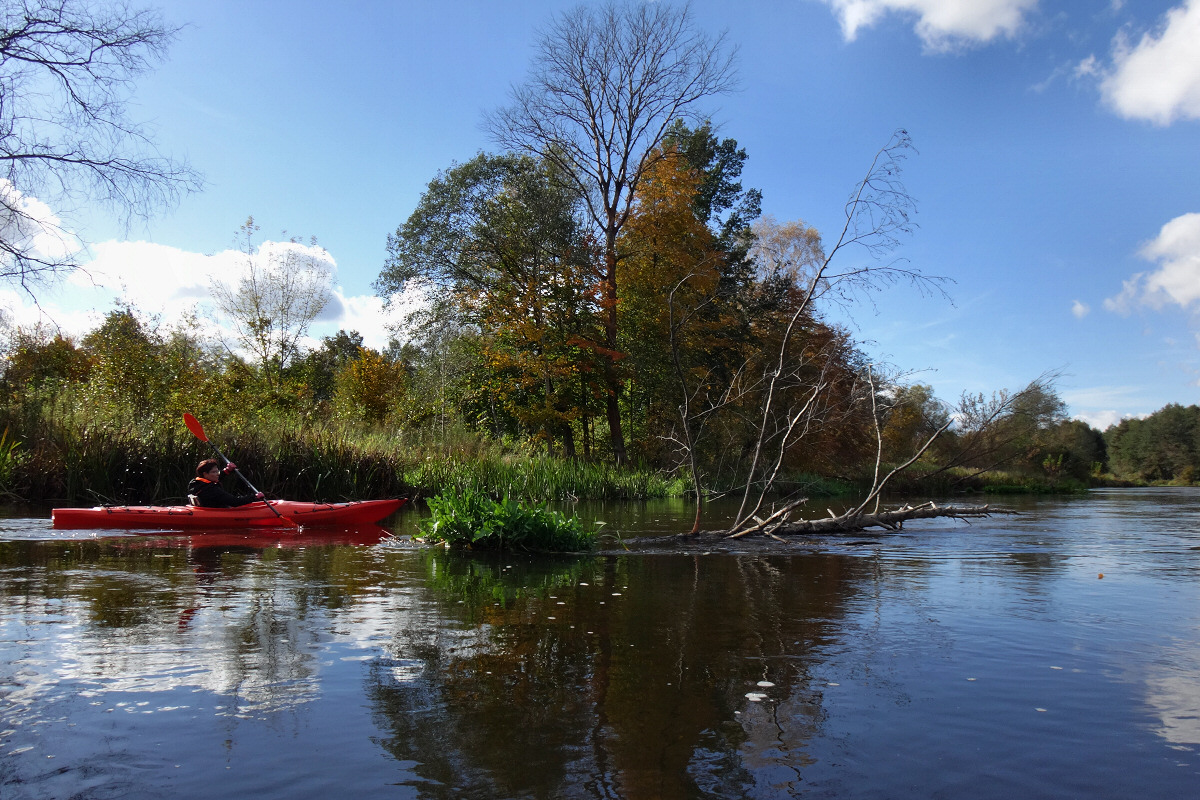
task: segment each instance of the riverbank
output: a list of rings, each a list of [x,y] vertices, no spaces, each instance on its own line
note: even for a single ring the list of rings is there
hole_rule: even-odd
[[[692,486],[684,474],[641,466],[615,466],[606,461],[552,457],[521,445],[495,441],[463,430],[379,430],[344,424],[313,424],[295,417],[249,426],[209,422],[208,436],[256,485],[272,496],[334,501],[399,496],[430,497],[452,488],[496,497],[509,496],[525,501],[630,500],[691,496]],[[0,502],[42,505],[181,503],[196,463],[213,453],[180,425],[80,418],[74,415],[41,415],[34,419],[0,419]],[[1085,482],[1065,476],[996,471],[980,474],[920,462],[891,480],[886,494],[908,498],[981,494],[1080,494],[1092,487],[1144,485],[1106,476]],[[777,482],[779,495],[803,494],[816,499],[862,495],[870,486],[871,474],[825,475],[798,472]],[[735,485],[706,487],[714,496],[739,491]]]

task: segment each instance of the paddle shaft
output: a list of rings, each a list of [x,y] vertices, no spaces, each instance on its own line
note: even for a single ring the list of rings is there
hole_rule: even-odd
[[[254,494],[258,494],[259,490],[244,476],[236,466],[234,466],[233,472],[245,483]],[[232,463],[213,443],[209,442],[209,444],[215,454],[227,465]]]

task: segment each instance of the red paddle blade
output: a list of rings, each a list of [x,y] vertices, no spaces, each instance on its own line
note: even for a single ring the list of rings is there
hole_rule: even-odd
[[[200,422],[190,413],[184,413],[183,419],[190,432],[203,442],[208,442],[208,439]]]

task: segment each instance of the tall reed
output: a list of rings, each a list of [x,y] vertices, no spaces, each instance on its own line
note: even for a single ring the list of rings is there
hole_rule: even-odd
[[[451,445],[409,432],[390,432],[326,420],[315,423],[299,414],[257,413],[252,420],[203,420],[207,436],[261,489],[273,496],[330,501],[406,495],[428,497],[453,488],[499,499],[510,496],[531,501],[556,501],[578,499],[638,499],[681,495],[686,489],[685,483],[649,470],[557,459],[458,434]],[[143,504],[184,502],[186,486],[198,461],[211,455],[209,447],[193,438],[178,419],[113,413],[67,396],[50,396],[0,408],[0,430],[9,430],[6,452],[0,439],[0,482],[0,492],[7,486],[8,496],[34,502]]]

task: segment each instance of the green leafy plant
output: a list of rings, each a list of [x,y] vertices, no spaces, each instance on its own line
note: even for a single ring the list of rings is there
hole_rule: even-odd
[[[420,522],[424,541],[444,542],[453,547],[494,550],[521,550],[567,552],[589,549],[595,544],[596,534],[585,530],[580,520],[549,509],[544,504],[528,505],[508,497],[498,502],[482,494],[464,490],[450,489],[427,501],[432,515]]]

